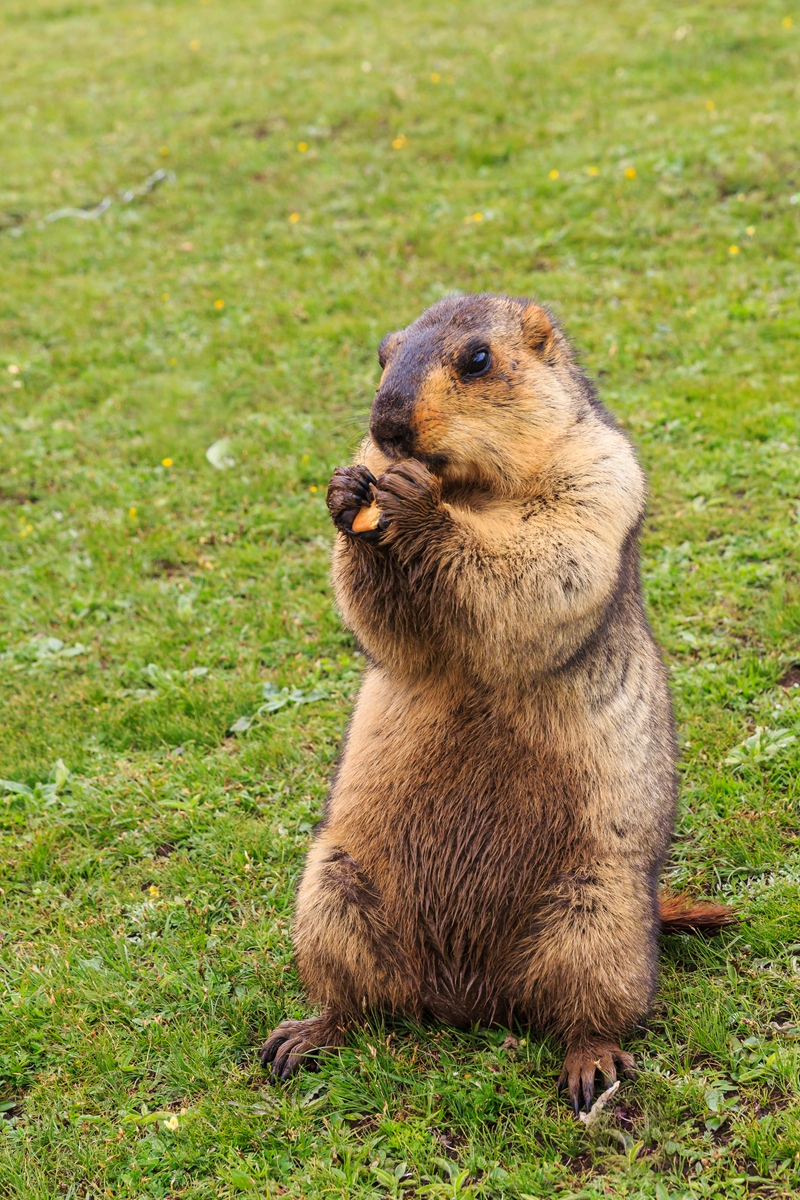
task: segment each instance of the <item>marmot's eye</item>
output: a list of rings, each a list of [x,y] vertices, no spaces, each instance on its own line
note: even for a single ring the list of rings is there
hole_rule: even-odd
[[[466,368],[466,375],[474,377],[485,374],[490,368],[492,364],[492,359],[490,351],[487,347],[481,347],[472,354]]]

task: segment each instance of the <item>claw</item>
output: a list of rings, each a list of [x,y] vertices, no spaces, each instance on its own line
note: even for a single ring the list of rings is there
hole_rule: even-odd
[[[287,1038],[280,1046],[272,1064],[272,1074],[278,1078],[285,1079],[289,1076],[300,1055],[296,1051],[302,1052],[302,1048],[308,1046],[303,1033],[299,1031]]]
[[[637,1078],[638,1072],[635,1061],[632,1055],[626,1052],[618,1051],[615,1055],[615,1061],[619,1068],[620,1072],[624,1077],[632,1080]]]
[[[373,499],[373,495],[372,488],[377,482],[372,473],[365,469],[361,478],[354,489],[355,494],[360,501],[362,507],[371,503]]]
[[[274,1033],[268,1040],[266,1044],[259,1050],[258,1054],[261,1064],[265,1067],[272,1062],[281,1044],[280,1038],[276,1038]]]
[[[570,1047],[558,1085],[558,1094],[568,1090],[574,1113],[578,1117],[582,1101],[588,1114],[595,1098],[595,1079],[599,1074],[604,1091],[616,1081],[618,1068],[621,1074],[630,1077],[635,1076],[635,1063],[631,1056],[612,1043],[596,1040]]]
[[[304,1020],[287,1020],[277,1027],[259,1052],[259,1058],[264,1069],[269,1071],[270,1079],[274,1082],[283,1082],[303,1067],[317,1069],[316,1054],[345,1043],[347,1026],[339,1014],[329,1012],[317,1017]]]

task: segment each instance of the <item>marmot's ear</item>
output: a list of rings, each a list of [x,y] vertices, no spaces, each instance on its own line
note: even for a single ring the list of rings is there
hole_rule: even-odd
[[[521,315],[521,321],[524,338],[529,347],[544,358],[549,358],[554,348],[554,330],[552,322],[546,310],[539,305],[532,302],[526,306]]]
[[[404,331],[389,332],[382,340],[378,349],[378,357],[381,368],[384,369],[399,345]]]

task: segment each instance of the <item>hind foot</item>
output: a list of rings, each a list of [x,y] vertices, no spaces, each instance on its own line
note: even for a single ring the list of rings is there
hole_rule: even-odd
[[[346,1040],[346,1025],[341,1019],[333,1014],[326,1013],[319,1016],[302,1020],[286,1020],[275,1029],[258,1053],[262,1067],[270,1070],[272,1079],[284,1081],[302,1067],[317,1070],[316,1057],[318,1053],[344,1045]]]
[[[632,1055],[621,1050],[615,1043],[597,1039],[592,1039],[570,1046],[558,1084],[559,1094],[568,1091],[576,1117],[583,1101],[586,1111],[590,1110],[595,1094],[595,1076],[599,1073],[605,1090],[616,1081],[618,1073],[625,1078],[636,1078],[636,1066]]]

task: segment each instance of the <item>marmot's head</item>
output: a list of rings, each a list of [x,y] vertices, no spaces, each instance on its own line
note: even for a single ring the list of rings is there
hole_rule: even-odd
[[[383,372],[371,411],[370,436],[388,458],[417,457],[448,482],[482,483],[491,488],[512,486],[529,477],[567,430],[590,413],[605,414],[575,362],[566,338],[545,308],[526,300],[488,295],[468,295],[439,301],[405,329],[385,336],[380,346],[379,357]]]

